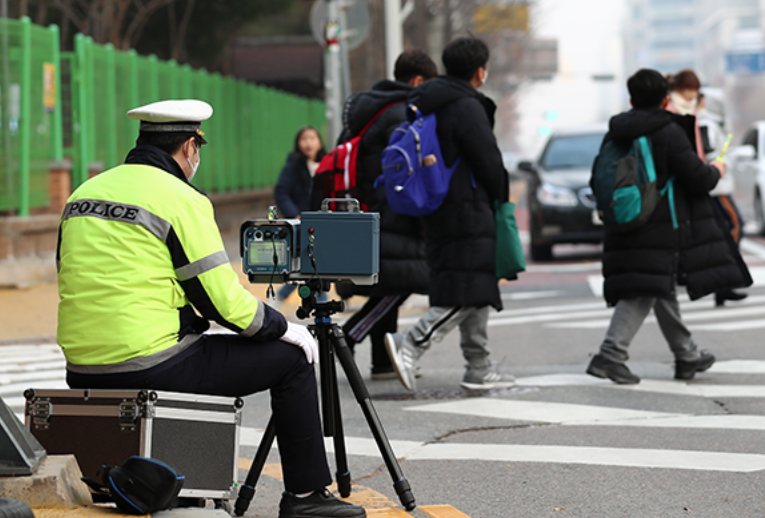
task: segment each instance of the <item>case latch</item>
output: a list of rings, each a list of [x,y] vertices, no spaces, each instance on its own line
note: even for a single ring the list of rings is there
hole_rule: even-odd
[[[119,422],[121,431],[131,432],[135,430],[137,421],[141,416],[141,406],[134,401],[124,400],[119,407]]]
[[[30,410],[33,424],[37,430],[47,430],[49,426],[50,417],[52,413],[52,404],[48,398],[39,398],[30,404]]]

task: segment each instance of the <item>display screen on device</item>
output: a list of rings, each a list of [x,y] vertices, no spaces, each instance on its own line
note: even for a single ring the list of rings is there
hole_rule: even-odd
[[[267,242],[252,242],[249,246],[249,264],[254,265],[273,265],[273,252],[275,246],[278,259],[278,264],[282,265],[286,263],[286,242],[282,241],[273,242],[269,241]]]

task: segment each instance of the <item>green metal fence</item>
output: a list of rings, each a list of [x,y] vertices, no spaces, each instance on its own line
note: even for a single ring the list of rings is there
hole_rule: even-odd
[[[54,26],[47,28],[33,25],[29,19],[15,20],[0,18],[0,211],[13,211],[26,216],[31,208],[47,206],[49,193],[48,184],[49,161],[63,159],[62,151],[59,45],[58,27]]]
[[[28,19],[12,20],[0,18],[0,68],[0,129],[0,211],[13,211],[25,216],[31,207],[45,207],[48,195],[48,161],[63,158],[61,91],[66,92],[65,106],[71,106],[71,129],[71,148],[65,149],[73,162],[72,185],[76,187],[86,180],[92,167],[104,170],[120,164],[135,142],[139,124],[124,115],[129,109],[162,99],[196,98],[209,102],[214,108],[213,117],[202,125],[210,144],[201,153],[202,162],[194,183],[207,192],[226,192],[266,187],[274,184],[299,127],[310,123],[326,133],[325,105],[322,101],[310,100],[175,63],[137,55],[134,51],[124,52],[114,50],[110,45],[96,45],[88,36],[76,35],[74,52],[59,56],[57,27],[35,27]],[[67,68],[70,83],[61,88],[60,73],[62,64]],[[43,86],[55,79],[55,101],[51,107],[50,90]]]
[[[324,130],[326,124],[324,103],[295,96],[182,65],[141,56],[133,52],[117,52],[109,45],[96,45],[88,37],[77,35],[71,66],[72,73],[73,119],[81,122],[74,132],[75,161],[74,184],[78,185],[87,179],[89,163],[98,162],[106,169],[121,163],[129,149],[133,147],[138,131],[138,122],[128,119],[124,114],[131,108],[162,99],[195,98],[209,102],[214,107],[214,115],[202,125],[210,145],[204,148],[199,172],[194,181],[202,189],[212,192],[224,192],[270,186],[274,184],[298,128],[310,123]]]

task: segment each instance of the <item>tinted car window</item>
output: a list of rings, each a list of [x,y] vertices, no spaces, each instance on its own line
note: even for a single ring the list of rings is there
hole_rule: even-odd
[[[758,131],[755,129],[749,131],[745,138],[743,142],[744,145],[749,145],[753,146],[755,150],[755,154],[759,153],[758,152]]]
[[[546,170],[591,168],[598,152],[603,139],[604,134],[587,134],[585,135],[580,135],[553,137],[548,144],[540,161],[541,166]]]

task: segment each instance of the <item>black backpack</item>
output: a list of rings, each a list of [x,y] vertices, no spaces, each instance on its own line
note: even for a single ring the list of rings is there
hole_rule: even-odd
[[[128,513],[142,515],[169,508],[174,505],[177,497],[183,485],[185,477],[169,466],[156,460],[137,456],[132,456],[119,466],[103,466],[99,471],[102,480],[101,484],[90,478],[83,477],[83,481],[96,492],[108,494],[120,509]]]

